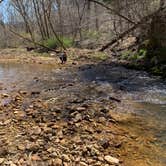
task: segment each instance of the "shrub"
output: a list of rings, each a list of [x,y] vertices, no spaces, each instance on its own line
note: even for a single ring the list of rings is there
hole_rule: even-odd
[[[44,45],[49,48],[54,49],[58,47],[61,47],[61,43],[59,42],[57,38],[50,38],[44,41],[43,42]],[[65,47],[67,47],[67,48],[72,46],[73,44],[73,40],[69,38],[65,37],[61,38],[59,38]]]
[[[70,38],[64,37],[60,40],[63,42],[64,46],[68,48],[73,46],[74,43],[72,39]]]

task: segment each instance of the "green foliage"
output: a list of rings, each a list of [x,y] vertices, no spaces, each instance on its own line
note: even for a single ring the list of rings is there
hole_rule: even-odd
[[[147,51],[146,49],[141,49],[136,53],[131,52],[133,51],[128,50],[123,52],[121,56],[121,59],[125,60],[129,60],[136,61],[144,59],[146,57]]]
[[[164,72],[157,66],[153,66],[155,67],[151,68],[151,71],[153,74],[160,75]]]
[[[70,38],[64,37],[60,40],[63,42],[64,46],[68,48],[73,46],[74,43],[72,39]]]
[[[97,52],[91,56],[93,57],[93,58],[97,60],[104,60],[108,59],[108,55],[102,52]]]
[[[127,50],[128,51],[124,51],[121,56],[121,59],[125,60],[129,60],[128,59],[131,53],[131,51]]]
[[[49,48],[54,49],[58,47],[61,47],[61,43],[59,42],[57,38],[50,38],[44,41],[43,42],[44,45]],[[67,48],[72,46],[73,45],[73,41],[69,38],[65,37],[61,38],[59,38],[65,47],[67,47]]]
[[[53,49],[57,48],[58,44],[58,43],[57,39],[53,38],[50,38],[48,39],[43,42],[46,47]]]

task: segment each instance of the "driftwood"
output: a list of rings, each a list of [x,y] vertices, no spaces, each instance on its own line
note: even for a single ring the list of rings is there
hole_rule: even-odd
[[[108,43],[103,46],[101,46],[103,47],[99,49],[99,51],[103,51],[111,46],[117,42],[121,39],[122,39],[127,35],[131,33],[133,31],[138,28],[143,24],[144,24],[157,14],[159,12],[162,10],[166,9],[165,8],[161,8],[159,9],[153,13],[148,15],[149,16],[146,16],[143,18],[137,23],[126,31],[122,33],[117,37],[114,38]]]

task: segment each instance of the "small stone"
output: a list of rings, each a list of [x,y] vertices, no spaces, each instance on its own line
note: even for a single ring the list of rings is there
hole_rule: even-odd
[[[82,120],[82,116],[79,112],[78,115],[77,113],[74,119],[74,121],[75,123],[81,121]]]
[[[41,161],[41,158],[37,155],[35,154],[31,156],[31,159],[34,161]]]
[[[39,147],[40,146],[34,143],[28,143],[26,147],[27,150],[35,152],[38,151]]]
[[[8,98],[9,96],[9,95],[5,93],[1,95],[3,98]]]
[[[87,109],[84,107],[77,107],[76,110],[79,111],[85,111]]]
[[[53,129],[59,129],[61,127],[55,124],[50,127]]]
[[[18,118],[20,119],[26,116],[25,112],[19,111],[15,111],[14,113],[17,117]]]
[[[68,162],[63,162],[63,166],[72,166],[67,163]]]
[[[43,127],[44,133],[49,134],[47,133],[52,133],[52,128],[48,127],[44,127],[44,129]]]
[[[3,125],[7,125],[11,123],[12,121],[13,120],[9,119],[5,121],[4,120]]]
[[[19,93],[25,95],[27,94],[27,91],[24,91],[20,90]]]
[[[62,156],[63,161],[68,162],[70,161],[70,159],[68,155],[64,154]]]
[[[19,95],[16,95],[15,97],[15,101],[21,101],[22,99],[23,98]]]
[[[57,152],[53,152],[51,155],[51,157],[57,157],[58,156]]]
[[[62,166],[62,160],[58,158],[56,158],[53,162],[54,165],[57,166]]]
[[[104,117],[99,117],[98,121],[101,123],[104,123],[106,120],[106,118]]]
[[[18,145],[18,149],[24,151],[26,149],[24,145]]]
[[[107,149],[110,145],[109,140],[107,139],[101,139],[99,142],[100,145],[105,149]]]
[[[61,130],[57,132],[57,135],[59,139],[63,139],[63,132]]]
[[[55,148],[51,147],[47,149],[47,152],[52,153],[56,151]]]
[[[108,155],[103,158],[110,164],[119,164],[119,159],[116,158]]]
[[[24,165],[24,161],[25,162],[23,158],[21,158],[18,162],[18,164]]]
[[[84,162],[80,162],[80,164],[79,162],[80,166],[89,166]]]
[[[5,158],[0,158],[0,164],[2,164],[5,160]]]
[[[99,156],[98,159],[98,160],[103,162],[104,161],[103,157]]]
[[[38,135],[40,135],[42,130],[41,129],[39,126],[36,126],[32,128],[33,132],[33,134]]]

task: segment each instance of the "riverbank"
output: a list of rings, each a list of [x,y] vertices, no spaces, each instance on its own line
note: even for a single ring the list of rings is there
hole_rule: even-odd
[[[154,144],[156,140],[152,131],[148,132],[149,126],[141,126],[143,123],[141,118],[128,110],[127,101],[123,99],[123,95],[122,91],[126,91],[125,87],[119,86],[115,87],[113,83],[125,78],[138,74],[120,67],[114,63],[106,62],[107,55],[87,50],[68,50],[69,60],[67,64],[61,65],[57,57],[53,55],[41,55],[31,52],[25,52],[23,49],[23,53],[11,51],[16,55],[14,59],[10,51],[8,57],[5,52],[0,61],[1,66],[0,79],[1,94],[0,121],[0,132],[1,138],[0,161],[2,165],[8,164],[23,165],[81,165],[98,165],[102,166],[111,165],[120,165],[135,166],[162,165],[155,157],[157,153],[151,154],[156,151]],[[119,106],[123,106],[123,111],[117,111]],[[131,113],[126,114],[127,110]]]

